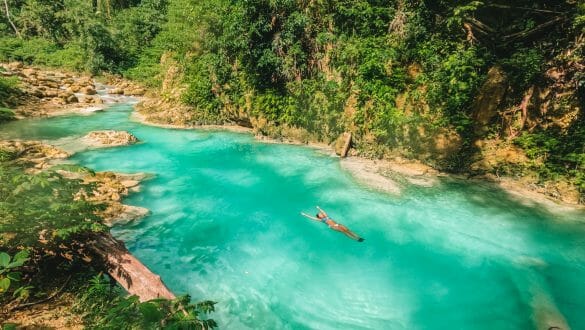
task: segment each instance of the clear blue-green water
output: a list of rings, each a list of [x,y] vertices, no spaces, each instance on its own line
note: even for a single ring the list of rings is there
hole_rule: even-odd
[[[401,196],[393,196],[371,190],[357,183],[340,168],[338,159],[305,147],[259,143],[247,134],[190,130],[172,130],[145,126],[130,120],[130,105],[119,105],[90,116],[71,116],[40,120],[24,120],[0,126],[0,138],[15,137],[46,140],[71,147],[70,137],[82,136],[89,131],[99,129],[129,130],[144,142],[131,146],[80,152],[71,159],[75,162],[99,170],[154,173],[155,178],[143,183],[141,192],[131,196],[124,202],[149,208],[153,214],[137,223],[114,228],[115,235],[124,240],[131,251],[162,278],[175,293],[217,301],[217,311],[211,315],[225,329],[533,329],[535,313],[562,314],[573,329],[585,329],[585,229],[583,214],[551,214],[536,207],[530,208],[510,201],[504,191],[456,181],[445,181],[433,188],[407,187]],[[299,211],[315,213],[314,205],[322,206],[332,217],[367,239],[364,243],[357,243],[319,223],[300,217]]]

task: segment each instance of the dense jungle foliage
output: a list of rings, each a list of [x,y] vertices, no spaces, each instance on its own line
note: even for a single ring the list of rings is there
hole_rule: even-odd
[[[577,0],[460,1],[448,0],[308,0],[3,0],[0,7],[0,60],[102,74],[111,72],[143,83],[162,99],[189,106],[193,123],[216,123],[235,122],[253,126],[261,133],[304,140],[334,141],[344,132],[352,132],[354,148],[362,155],[370,157],[404,156],[422,160],[444,170],[537,177],[537,183],[564,180],[577,187],[583,204],[585,194],[585,3]],[[26,173],[23,166],[14,163],[16,155],[0,150],[0,252],[0,303],[29,298],[31,290],[42,287],[41,280],[31,277],[40,266],[69,272],[83,255],[75,253],[86,238],[105,229],[94,213],[100,206],[73,197],[83,186],[49,171],[34,175]],[[79,285],[79,310],[89,326],[110,328],[139,327],[156,328],[174,324],[178,327],[203,327],[196,315],[213,310],[213,303],[190,304],[187,297],[174,303],[163,301],[141,304],[134,298],[124,298],[99,275]],[[14,119],[10,96],[19,93],[17,79],[0,74],[0,123]],[[504,158],[518,148],[527,159],[516,163]],[[506,150],[505,157],[490,159],[492,150]],[[92,267],[85,274],[96,275]]]
[[[560,84],[570,86],[570,97],[554,103],[553,108],[570,108],[583,102],[585,85],[583,72],[585,5],[575,0],[533,1],[424,1],[330,0],[326,1],[260,0],[231,1],[223,0],[92,0],[6,0],[7,9],[0,22],[0,59],[93,72],[114,72],[139,81],[159,92],[160,97],[171,99],[176,92],[168,89],[169,82],[179,82],[180,102],[191,106],[194,123],[236,122],[252,124],[263,134],[284,135],[299,127],[304,133],[292,138],[330,142],[346,131],[353,132],[355,148],[364,156],[381,157],[397,154],[420,159],[450,171],[469,171],[483,152],[477,148],[477,139],[499,139],[525,150],[531,162],[521,164],[503,164],[481,170],[518,175],[534,170],[544,181],[566,176],[583,190],[585,183],[582,173],[585,165],[583,115],[579,108],[570,125],[548,125],[544,109],[534,109],[535,115],[517,112],[531,87],[545,89]],[[474,103],[490,68],[501,68],[505,76],[505,99],[496,104],[498,113],[491,117],[487,129],[478,129],[475,117],[480,109]],[[547,73],[555,68],[563,74],[561,81],[553,81]],[[541,116],[537,124],[525,123],[530,116]]]

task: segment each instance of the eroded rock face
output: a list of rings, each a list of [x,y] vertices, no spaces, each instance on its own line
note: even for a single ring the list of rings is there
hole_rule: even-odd
[[[481,158],[471,164],[470,170],[477,173],[485,173],[492,172],[499,167],[505,165],[519,165],[527,163],[529,160],[524,151],[520,148],[510,143],[494,141],[486,141],[480,140],[475,143],[476,147],[481,148],[482,151]]]
[[[497,115],[499,106],[503,100],[506,93],[508,80],[506,75],[501,66],[498,65],[491,68],[488,72],[487,80],[481,88],[473,105],[473,112],[472,117],[474,121],[474,130],[477,135],[482,135],[487,131],[490,121]]]
[[[104,131],[95,131],[91,132],[82,138],[83,142],[89,146],[96,148],[129,145],[136,143],[138,140],[135,136],[130,133],[125,131],[106,130]]]

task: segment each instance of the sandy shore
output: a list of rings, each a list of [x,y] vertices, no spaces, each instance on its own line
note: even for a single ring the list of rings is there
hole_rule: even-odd
[[[392,160],[374,160],[357,157],[341,158],[340,164],[343,169],[347,171],[358,181],[377,190],[397,195],[401,193],[405,185],[409,184],[424,187],[432,187],[438,184],[438,172],[430,167],[420,163],[398,159]]]

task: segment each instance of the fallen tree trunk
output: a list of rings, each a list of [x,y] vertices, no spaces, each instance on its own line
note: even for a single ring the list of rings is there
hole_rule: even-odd
[[[520,32],[508,35],[503,37],[504,45],[510,44],[510,43],[526,39],[544,31],[548,31],[549,27],[554,25],[568,20],[568,17],[561,16],[547,22],[537,26],[531,30],[525,31]]]
[[[351,133],[344,133],[345,141],[343,149],[340,156],[344,159],[347,155],[350,148],[351,143],[352,135]]]
[[[123,242],[117,240],[108,233],[97,237],[91,246],[92,251],[104,260],[109,274],[113,278],[127,291],[131,294],[139,297],[140,301],[146,301],[158,298],[174,299],[175,295],[170,291],[162,281],[160,277],[152,272],[127,250]]]
[[[482,22],[476,19],[471,17],[466,19],[474,28],[483,34],[487,35],[491,34],[496,33],[496,30]]]

